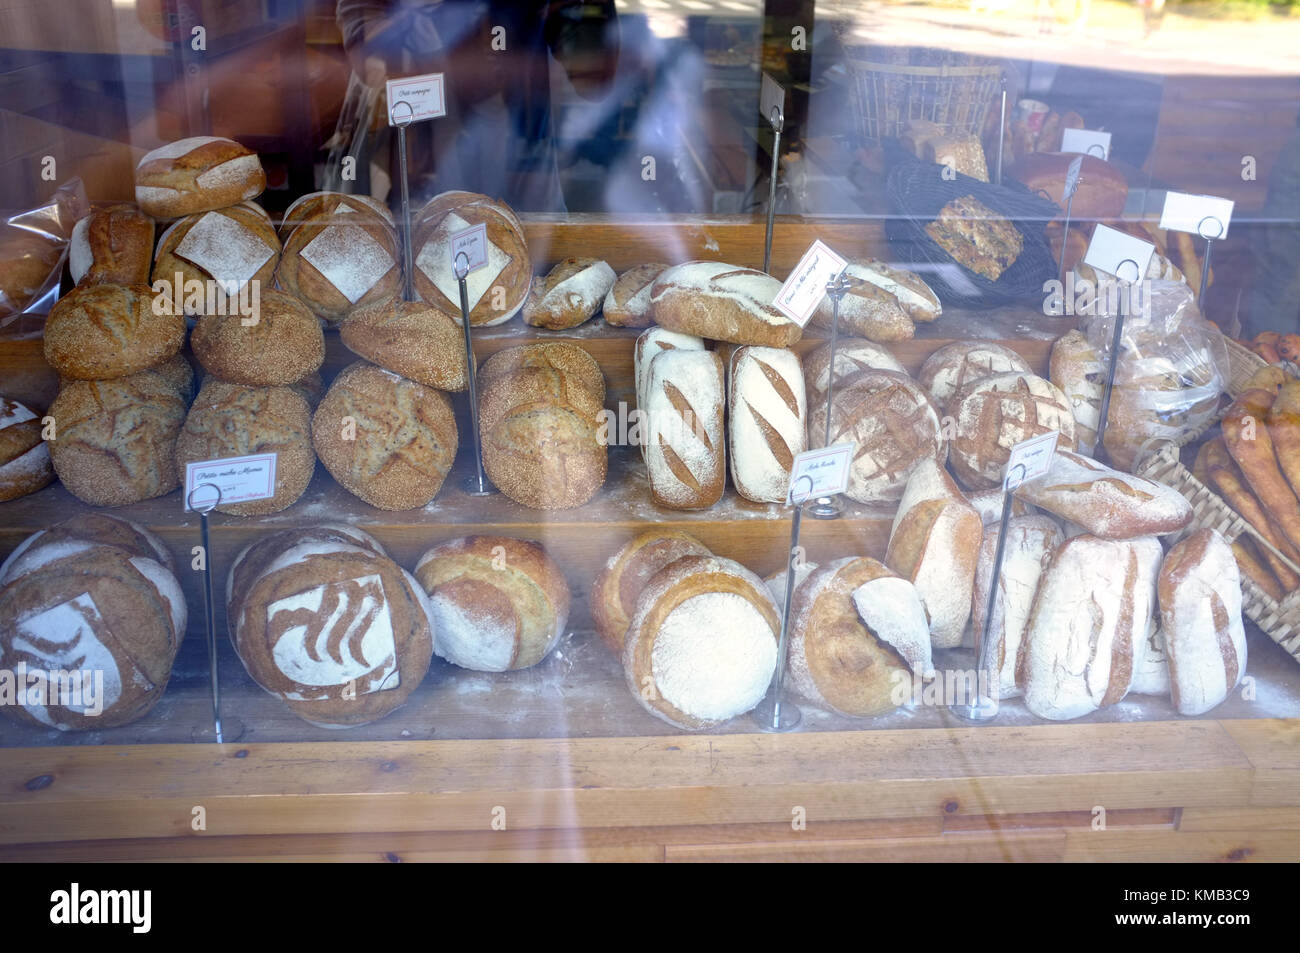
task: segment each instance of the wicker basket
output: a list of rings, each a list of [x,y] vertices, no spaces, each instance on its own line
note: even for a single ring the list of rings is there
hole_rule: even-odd
[[[862,131],[869,140],[897,138],[909,121],[919,119],[934,122],[948,134],[981,135],[988,110],[999,87],[1002,71],[1000,66],[917,66],[882,63],[849,59],[846,64],[853,81],[855,113]]]

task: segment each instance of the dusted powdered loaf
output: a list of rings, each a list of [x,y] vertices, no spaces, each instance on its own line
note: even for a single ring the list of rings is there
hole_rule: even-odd
[[[1012,448],[1025,440],[1053,431],[1058,432],[1057,446],[1063,450],[1074,450],[1074,421],[1064,394],[1047,380],[1028,373],[1012,373],[986,378],[973,385],[960,400],[955,409],[955,433],[950,446],[950,457],[954,473],[969,488],[983,488],[999,485]]]
[[[93,512],[80,515],[58,523],[48,529],[39,531],[21,542],[0,565],[0,586],[12,578],[45,561],[39,551],[47,547],[66,547],[71,543],[89,543],[116,548],[137,556],[156,561],[174,574],[176,568],[172,556],[160,538],[146,528],[134,522],[104,513]]]
[[[996,343],[973,340],[953,342],[938,349],[925,360],[917,376],[918,383],[927,390],[940,408],[955,407],[957,402],[976,384],[988,378],[1008,373],[1031,374],[1031,369],[1021,356],[1014,351]]]
[[[877,337],[871,333],[873,328],[885,331],[896,324],[901,331],[904,326],[891,316],[886,324],[880,325],[878,316],[888,313],[888,309],[896,308],[907,320],[909,330],[912,322],[933,322],[941,313],[941,305],[937,296],[919,276],[903,269],[894,268],[879,260],[868,259],[849,262],[844,272],[849,288],[842,300],[840,310],[841,328],[874,340],[893,340],[902,338]],[[832,302],[828,296],[823,298],[812,318],[815,325],[829,328],[832,317]]]
[[[1000,523],[1002,516],[1005,497],[1000,487],[976,491],[968,491],[965,495],[966,499],[980,514],[982,521],[986,527]],[[1012,517],[1031,515],[1033,508],[1018,498],[1013,498],[1011,513]]]
[[[331,212],[322,211],[295,228],[285,242],[276,276],[279,287],[297,297],[315,313],[333,325],[356,307],[390,299],[399,292],[401,281],[397,235],[387,220],[376,214],[341,203]]]
[[[260,292],[259,307],[255,315],[227,314],[210,314],[200,317],[191,335],[191,346],[198,361],[212,376],[227,382],[259,387],[290,385],[319,370],[324,360],[325,342],[319,320],[297,299],[283,292],[266,289]]]
[[[276,453],[274,496],[268,498],[242,502],[223,502],[215,507],[220,512],[240,516],[263,515],[280,511],[293,504],[306,489],[314,472],[316,458],[310,438],[310,411],[305,400],[288,387],[250,387],[209,379],[204,383],[189,412],[176,444],[177,473],[184,474],[187,464],[230,458]]]
[[[318,191],[301,196],[286,209],[277,232],[282,243],[300,225],[317,218],[331,216],[341,208],[379,216],[391,227],[396,228],[396,222],[390,210],[381,202],[367,195],[325,191]]]
[[[729,377],[729,423],[727,431],[732,479],[739,495],[755,502],[785,502],[794,458],[806,448],[806,392],[802,369],[797,355],[791,350],[742,346],[732,353]]]
[[[266,177],[257,155],[231,139],[201,136],[183,139],[164,145],[145,154],[137,165],[135,172],[135,197],[141,210],[156,219],[170,220],[182,216],[225,207],[258,197],[266,187]]]
[[[1230,546],[1215,529],[1200,529],[1170,549],[1157,578],[1162,631],[1165,636],[1172,704],[1183,715],[1200,715],[1218,706],[1237,685],[1246,669],[1247,649],[1241,614],[1240,575]]]
[[[862,338],[847,338],[836,341],[834,387],[838,390],[860,374],[874,370],[885,370],[907,376],[906,368],[883,346]],[[830,384],[830,343],[806,355],[803,366],[809,404],[825,403],[826,392]]]
[[[185,336],[185,321],[181,315],[156,314],[153,307],[153,292],[146,286],[95,284],[78,286],[54,305],[46,321],[44,335],[44,353],[46,360],[62,377],[83,380],[103,380],[123,377],[164,362],[181,350]]]
[[[712,556],[685,556],[657,572],[640,595],[628,629],[622,658],[628,687],[648,712],[675,726],[695,730],[716,726],[754,708],[763,699],[775,671],[780,624],[778,611],[762,580],[737,562]]]
[[[558,263],[545,277],[533,279],[528,298],[523,308],[523,319],[525,324],[553,330],[566,330],[577,326],[592,318],[617,280],[613,269],[603,260],[591,258],[570,258]]]
[[[497,536],[471,536],[445,541],[428,550],[417,563],[414,575],[428,596],[434,632],[434,653],[467,670],[498,672],[529,667],[541,661],[552,650],[565,631],[571,599],[564,575],[539,542]]]
[[[97,284],[142,285],[148,283],[153,253],[155,222],[131,204],[116,204],[94,210],[75,224],[69,245],[68,254],[69,273],[75,284]]]
[[[705,350],[704,339],[694,335],[682,334],[657,327],[652,327],[638,336],[634,350],[634,374],[638,409],[645,409],[645,389],[648,382],[650,365],[655,356],[663,351],[676,349],[695,350]]]
[[[49,449],[42,437],[41,419],[24,405],[0,396],[0,502],[17,498],[39,490],[50,483],[54,478]]]
[[[250,202],[188,216],[174,223],[163,232],[155,255],[152,281],[157,286],[160,282],[186,292],[181,299],[185,313],[193,315],[208,313],[236,313],[242,303],[251,299],[250,285],[256,287],[259,295],[270,288],[280,258],[281,243],[269,218],[261,208]],[[192,282],[203,283],[203,297],[189,295],[186,287]]]
[[[445,394],[365,362],[357,362],[342,370],[316,409],[311,422],[312,442],[323,465],[345,489],[373,506],[386,510],[404,510],[425,506],[437,494],[456,456],[458,434],[452,406]]]
[[[371,362],[419,383],[445,391],[464,391],[467,386],[464,334],[460,324],[445,313],[423,302],[409,302],[394,298],[387,301],[358,308],[351,312],[340,327],[340,337],[345,346]]]
[[[1079,453],[1090,456],[1094,453],[1098,426],[1100,421],[1100,407],[1106,372],[1100,358],[1083,333],[1077,330],[1072,330],[1053,343],[1049,364],[1049,380],[1065,394],[1075,421],[1076,440]]]
[[[724,440],[724,373],[721,355],[707,351],[671,350],[657,355],[651,364],[643,411],[646,417],[646,467],[652,498],[660,505],[678,509],[700,509],[710,507],[721,498],[725,485],[726,451]]]
[[[1164,548],[1156,536],[1143,536],[1130,541],[1137,556],[1137,575],[1133,610],[1135,634],[1133,672],[1129,689],[1130,693],[1163,694],[1169,690],[1168,665],[1165,657],[1164,642],[1159,627],[1159,611],[1157,591],[1158,575],[1164,559]]]
[[[772,305],[782,283],[763,272],[717,262],[695,261],[665,269],[654,282],[651,293],[651,304],[655,322],[667,329],[725,342],[788,348],[800,339],[802,329]]]
[[[711,552],[698,540],[684,532],[665,529],[653,529],[638,535],[611,556],[593,584],[589,604],[598,635],[607,645],[621,656],[628,625],[638,598],[652,576],[676,560],[688,555],[709,556]]]
[[[602,308],[603,316],[608,325],[623,327],[647,327],[653,323],[650,299],[654,280],[670,266],[663,264],[651,263],[635,266],[620,274],[605,297]]]

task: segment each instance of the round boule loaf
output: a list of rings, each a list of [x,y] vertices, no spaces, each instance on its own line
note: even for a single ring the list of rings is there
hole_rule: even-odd
[[[467,388],[466,357],[463,327],[447,314],[423,302],[393,299],[354,309],[340,326],[340,338],[346,347],[371,362],[416,382],[444,391],[463,391]]]
[[[990,377],[976,383],[959,400],[954,408],[955,430],[950,449],[953,471],[967,488],[977,489],[999,484],[1012,447],[1028,439],[1052,431],[1059,431],[1058,450],[1075,450],[1074,418],[1066,396],[1051,382],[1030,373],[1010,373]]]
[[[466,669],[497,672],[529,667],[543,660],[564,633],[572,598],[562,572],[538,542],[498,536],[470,536],[441,542],[422,555],[413,573],[428,597],[435,635],[434,654]]]
[[[351,194],[329,191],[319,191],[301,196],[286,209],[277,230],[278,236],[283,243],[299,225],[319,217],[332,215],[342,207],[355,211],[376,214],[385,220],[390,227],[396,228],[396,223],[391,212],[386,205],[367,195]]]
[[[119,505],[137,502],[170,493],[181,483],[175,463],[175,442],[186,417],[186,403],[168,380],[155,371],[146,371],[109,381],[70,381],[61,390],[48,411],[55,424],[54,438],[48,441],[53,467],[61,482],[75,497],[94,505]]]
[[[121,203],[96,209],[75,224],[69,245],[68,262],[70,275],[74,284],[105,283],[127,285],[148,284],[155,236],[155,222],[133,205]]]
[[[260,292],[259,306],[255,315],[225,314],[206,314],[199,319],[191,336],[191,346],[198,361],[213,377],[232,383],[261,387],[292,384],[319,370],[324,360],[326,342],[319,321],[306,306],[292,296],[280,291],[265,289]]]
[[[27,537],[0,565],[0,585],[45,558],[38,553],[46,547],[61,546],[73,541],[117,548],[134,555],[159,562],[170,572],[175,573],[175,564],[170,552],[160,538],[140,524],[105,513],[83,513]]]
[[[180,350],[186,337],[184,316],[155,312],[153,292],[146,286],[95,284],[78,286],[54,305],[46,321],[44,335],[44,354],[47,361],[62,377],[85,380],[105,380],[126,376],[164,362]]]
[[[310,410],[305,400],[288,387],[251,387],[210,379],[204,383],[189,412],[176,444],[177,470],[183,474],[189,463],[275,453],[275,491],[273,497],[242,502],[222,502],[215,508],[221,512],[239,516],[263,515],[280,511],[294,503],[304,492],[314,472],[315,458],[310,437]]]
[[[884,346],[862,338],[841,338],[836,342],[834,387],[838,390],[859,374],[875,370],[886,370],[907,376],[906,369]],[[825,402],[827,390],[830,385],[830,344],[826,343],[805,357],[803,364],[809,405]]]
[[[604,299],[602,310],[605,322],[611,326],[645,328],[653,323],[650,301],[651,290],[655,279],[670,266],[658,263],[649,263],[635,266],[619,275]]]
[[[187,216],[175,222],[162,233],[154,259],[152,282],[172,287],[173,298],[179,296],[185,314],[228,313],[250,310],[251,285],[262,295],[269,289],[279,261],[281,245],[274,228],[264,211],[250,202]],[[201,283],[202,297],[192,294],[193,282]]]
[[[144,212],[154,218],[167,220],[228,206],[258,197],[266,187],[266,177],[258,156],[232,139],[201,136],[183,139],[166,144],[145,154],[137,165],[135,172],[135,193],[137,203]]]
[[[352,308],[392,298],[401,288],[401,270],[396,232],[383,217],[368,211],[356,210],[349,205],[339,205],[330,215],[323,212],[297,226],[286,240],[276,275],[278,286],[294,295],[315,313],[332,324],[338,323]]]
[[[365,724],[385,716],[404,703],[426,675],[433,651],[428,603],[414,578],[374,546],[359,543],[339,533],[294,529],[264,537],[238,557],[232,569],[228,613],[234,646],[250,677],[271,694],[281,698],[293,713],[318,727],[339,728]]]
[[[775,347],[790,347],[801,338],[801,328],[772,304],[782,286],[778,280],[760,271],[712,261],[693,261],[666,269],[656,279],[651,290],[651,305],[655,322],[663,328],[719,341]]]
[[[973,340],[953,342],[938,349],[925,360],[917,376],[918,383],[927,390],[940,408],[945,410],[955,406],[964,394],[980,381],[999,374],[1012,373],[1031,374],[1031,369],[1023,358],[1013,350],[992,342]]]
[[[318,406],[312,418],[312,441],[322,463],[344,488],[373,506],[386,510],[404,510],[425,506],[437,494],[455,458],[459,438],[452,406],[445,394],[360,360],[341,371]]]
[[[621,655],[630,618],[635,610],[636,602],[651,577],[661,569],[680,558],[690,555],[709,556],[711,552],[698,539],[686,533],[668,529],[654,529],[642,533],[631,540],[611,556],[593,584],[589,604],[598,635],[613,650]]]
[[[558,264],[543,278],[534,279],[523,312],[524,324],[554,330],[570,329],[582,324],[591,318],[614,286],[616,276],[612,268],[602,260],[591,258],[568,258]]]
[[[54,475],[48,447],[43,440],[41,418],[24,405],[14,400],[0,397],[0,502],[17,498],[35,492],[52,482]]]

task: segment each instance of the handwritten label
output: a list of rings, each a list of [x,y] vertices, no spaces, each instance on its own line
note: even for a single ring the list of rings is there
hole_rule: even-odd
[[[842,493],[847,489],[855,446],[852,442],[807,451],[798,455],[794,460],[786,504],[801,503],[809,499],[827,497]]]
[[[801,327],[805,326],[817,308],[826,292],[827,283],[843,271],[848,262],[819,240],[815,240],[782,286],[774,301],[774,305]]]
[[[765,120],[772,122],[775,115],[779,114],[781,123],[783,125],[785,100],[785,89],[768,74],[764,72],[761,77],[760,98],[760,111]]]
[[[1012,447],[1004,473],[1002,486],[1004,492],[1012,491],[1020,485],[1045,474],[1050,470],[1058,440],[1059,432],[1052,431],[1021,442]]]
[[[1145,241],[1108,226],[1098,224],[1095,228],[1084,261],[1088,265],[1126,281],[1137,281],[1146,275],[1155,247],[1153,243]]]
[[[450,251],[454,273],[458,268],[458,260],[463,252],[468,260],[467,273],[486,267],[488,263],[488,242],[485,222],[452,233],[450,240]]]
[[[187,464],[185,477],[184,510],[205,509],[216,502],[225,505],[269,498],[275,494],[277,453],[264,454],[197,462]]]
[[[1067,200],[1076,193],[1078,186],[1082,162],[1082,156],[1071,161],[1067,171],[1063,196],[1063,200]]]
[[[444,73],[435,73],[389,80],[386,85],[389,119],[389,125],[404,125],[444,116],[446,112],[444,82]]]
[[[1218,197],[1169,191],[1166,195],[1159,226],[1162,228],[1188,232],[1213,240],[1225,238],[1235,204],[1233,200]]]
[[[1067,128],[1063,130],[1061,153],[1080,153],[1093,156],[1104,160],[1108,159],[1111,142],[1111,132]]]

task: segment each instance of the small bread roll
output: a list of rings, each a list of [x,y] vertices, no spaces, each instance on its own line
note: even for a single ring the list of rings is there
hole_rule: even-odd
[[[207,314],[199,319],[191,336],[191,344],[197,361],[214,377],[232,383],[256,387],[266,387],[292,384],[319,370],[325,359],[325,341],[319,320],[297,299],[283,292],[267,289],[260,292],[260,303],[255,316]]]
[[[563,330],[576,327],[590,319],[613,288],[616,278],[614,271],[605,261],[592,258],[569,258],[559,263],[543,278],[534,280],[523,310],[524,324],[555,330]]]
[[[690,555],[708,556],[712,554],[700,541],[687,533],[671,530],[652,529],[637,536],[611,556],[593,584],[589,603],[597,632],[603,641],[621,657],[627,628],[638,598],[649,580],[661,569],[678,559]]]

